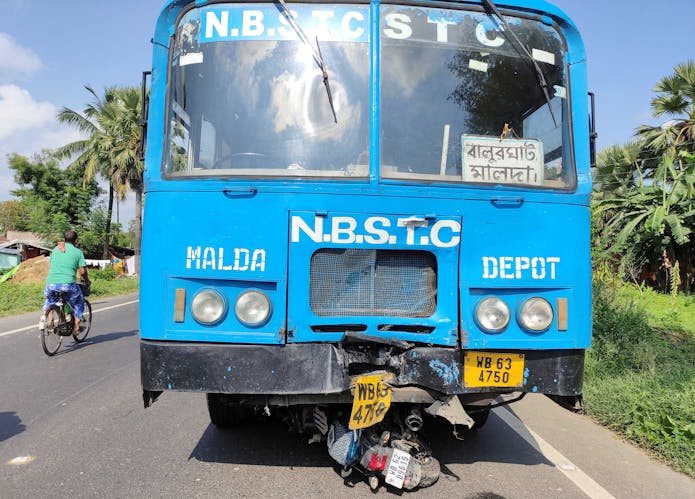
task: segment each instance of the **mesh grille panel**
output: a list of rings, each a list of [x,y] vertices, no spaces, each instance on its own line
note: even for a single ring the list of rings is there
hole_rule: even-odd
[[[437,275],[436,260],[433,254],[425,251],[409,251],[350,249],[321,249],[314,253],[311,259],[310,282],[310,306],[315,315],[327,317],[356,316],[428,317],[436,310]]]

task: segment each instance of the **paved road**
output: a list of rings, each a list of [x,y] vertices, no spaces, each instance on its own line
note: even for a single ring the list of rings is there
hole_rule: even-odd
[[[203,394],[166,393],[150,410],[142,407],[139,378],[136,295],[94,301],[94,329],[86,343],[74,347],[69,339],[56,357],[48,358],[42,352],[38,333],[33,327],[37,313],[0,320],[0,498],[71,497],[141,498],[160,497],[374,497],[364,481],[342,482],[322,445],[309,445],[277,423],[258,423],[248,428],[220,431],[209,423]],[[583,417],[569,413],[542,396],[529,396],[509,409],[497,408],[484,428],[461,442],[453,438],[446,423],[427,428],[437,458],[443,465],[443,475],[433,487],[402,495],[416,497],[499,498],[670,497],[695,497],[695,482],[660,465]],[[393,494],[382,487],[377,495],[385,498]]]

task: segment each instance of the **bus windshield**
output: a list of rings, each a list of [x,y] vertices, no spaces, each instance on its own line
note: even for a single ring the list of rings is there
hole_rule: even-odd
[[[369,6],[342,4],[290,4],[287,12],[277,4],[216,4],[189,10],[177,24],[170,69],[169,111],[164,172],[167,177],[334,177],[369,178],[370,157],[379,157],[379,178],[388,181],[507,185],[536,188],[570,189],[577,183],[571,154],[565,41],[555,27],[536,18],[505,16],[505,23],[485,12],[383,4],[379,12],[379,71],[371,71]],[[370,132],[370,116],[375,104],[370,102],[370,77],[379,76],[378,127]],[[289,11],[297,23],[289,23]]]
[[[574,182],[568,145],[568,116],[564,41],[553,27],[536,20],[506,17],[511,34],[496,19],[482,12],[384,5],[381,14],[381,58],[380,104],[381,176],[390,179],[503,184],[563,188],[571,186]],[[541,85],[542,78],[548,90],[547,97]]]
[[[369,141],[369,83],[368,8],[364,6],[332,6],[323,9],[325,15],[317,15],[321,6],[291,5],[292,12],[306,33],[307,41],[302,42],[280,8],[271,4],[217,4],[211,7],[191,10],[182,17],[177,28],[172,62],[168,132],[169,151],[165,163],[165,172],[172,176],[258,176],[367,177]],[[315,56],[319,51],[326,68],[331,99],[320,67]]]

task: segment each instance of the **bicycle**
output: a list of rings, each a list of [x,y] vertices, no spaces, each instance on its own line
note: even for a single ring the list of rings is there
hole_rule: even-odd
[[[79,329],[76,333],[74,329],[75,317],[70,306],[67,301],[64,293],[58,292],[58,301],[47,310],[43,329],[41,329],[41,339],[43,349],[46,355],[52,356],[57,352],[61,345],[63,337],[68,336],[72,336],[77,343],[83,342],[87,337],[91,329],[92,319],[92,308],[90,302],[85,298],[85,305],[82,319],[79,325]],[[83,283],[79,283],[85,297],[89,295],[89,287]]]

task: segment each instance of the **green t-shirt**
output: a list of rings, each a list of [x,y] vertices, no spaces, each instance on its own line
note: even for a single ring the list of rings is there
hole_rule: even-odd
[[[65,242],[65,253],[57,247],[53,249],[50,259],[50,269],[46,280],[46,284],[66,284],[76,282],[76,272],[79,267],[85,267],[86,264],[83,252],[71,244]]]

